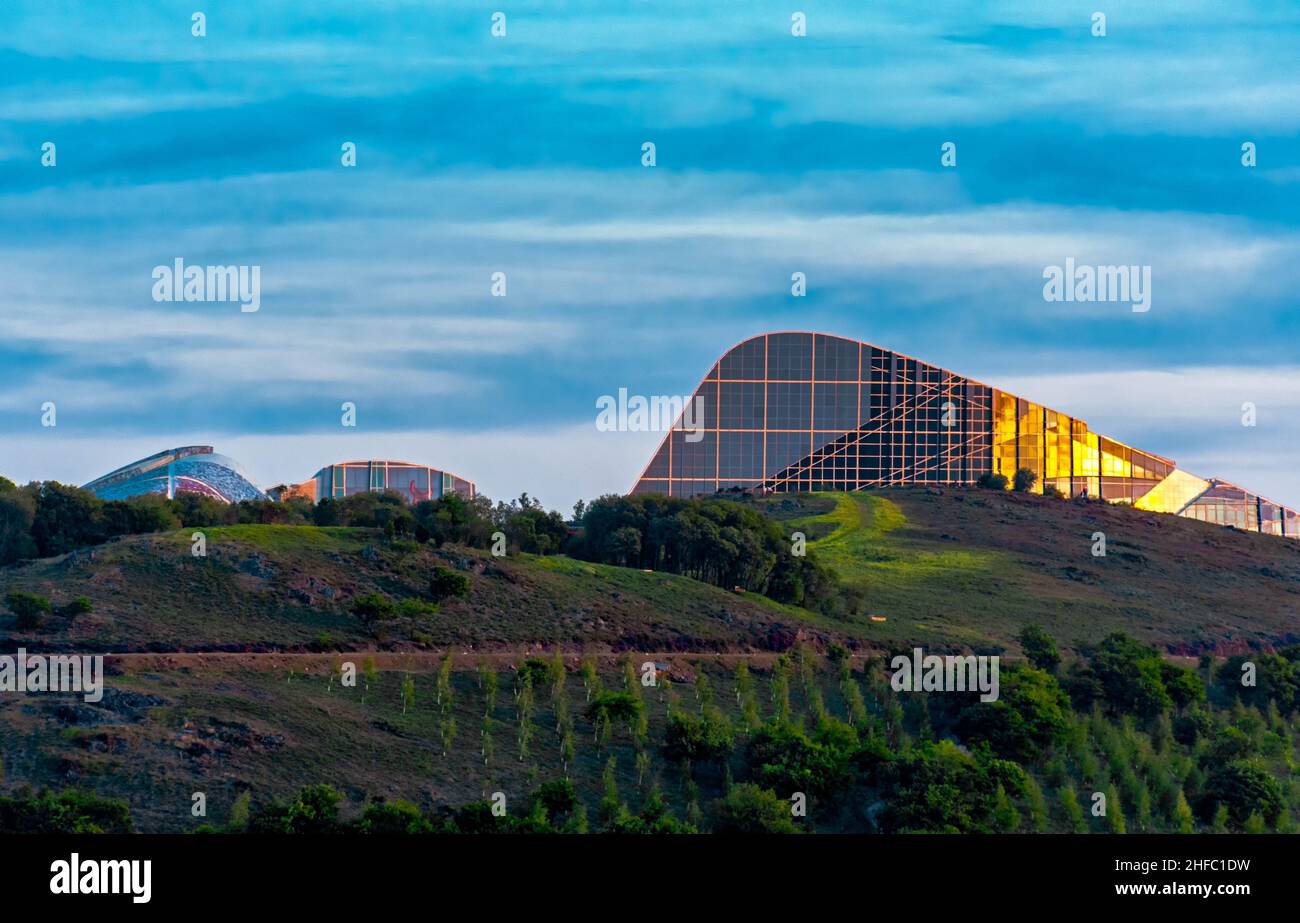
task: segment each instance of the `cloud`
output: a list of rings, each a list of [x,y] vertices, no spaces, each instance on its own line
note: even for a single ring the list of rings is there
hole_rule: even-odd
[[[670,1],[637,7],[527,0],[510,8],[508,39],[490,37],[487,9],[432,9],[418,2],[321,3],[210,10],[207,38],[189,36],[189,11],[118,3],[17,2],[0,9],[0,281],[0,443],[47,446],[31,433],[41,400],[59,401],[61,438],[131,440],[146,455],[185,432],[235,434],[294,453],[298,438],[332,432],[341,400],[357,400],[371,438],[431,432],[500,437],[515,452],[471,457],[508,494],[554,476],[587,495],[627,458],[594,442],[589,465],[552,466],[600,393],[682,393],[734,341],[770,329],[818,329],[868,340],[1034,396],[1087,416],[1099,429],[1181,458],[1215,450],[1222,475],[1243,481],[1280,445],[1292,453],[1294,403],[1278,353],[1298,335],[1294,294],[1300,287],[1300,161],[1294,141],[1300,91],[1293,77],[1300,10],[1237,8],[1193,0],[1178,9],[1122,2],[1109,9],[1107,37],[1089,35],[1089,10],[1031,2],[953,2],[925,13],[894,5],[810,10],[807,39],[789,35],[789,9]],[[233,305],[157,305],[149,298],[151,268],[180,256],[193,263],[261,265],[263,310],[242,316]],[[1152,311],[1134,315],[1124,304],[1044,303],[1042,269],[1071,257],[1082,263],[1153,266]],[[1231,430],[1237,393],[1257,394],[1262,423],[1251,435]],[[1240,143],[1259,143],[1260,167],[1240,166]],[[56,139],[60,165],[40,167],[39,145]],[[939,167],[939,144],[957,142],[958,167]],[[639,167],[642,141],[658,144],[659,167]],[[343,140],[359,144],[357,168],[338,165]],[[488,278],[507,271],[509,297],[491,298]],[[790,274],[807,273],[809,297],[791,298]],[[1198,400],[1153,412],[1149,395]]]

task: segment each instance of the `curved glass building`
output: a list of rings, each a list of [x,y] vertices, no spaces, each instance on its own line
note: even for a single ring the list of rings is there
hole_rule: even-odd
[[[104,500],[118,500],[146,494],[159,494],[171,498],[182,492],[200,493],[224,502],[264,499],[268,496],[258,488],[236,460],[214,452],[213,446],[188,446],[164,451],[124,466],[86,484],[84,488]]]
[[[686,496],[736,488],[759,491],[852,490],[888,484],[963,485],[995,472],[1010,478],[1025,467],[1037,475],[1036,490],[1056,489],[1067,497],[1086,496],[1292,538],[1300,537],[1300,514],[1228,482],[1198,477],[1178,468],[1173,460],[1092,432],[1084,420],[897,352],[852,339],[810,332],[780,332],[755,336],[729,349],[707,373],[694,395],[692,416],[682,415],[664,439],[632,491]]]
[[[326,498],[339,498],[369,491],[395,490],[412,503],[456,493],[470,500],[476,495],[474,483],[446,471],[408,462],[392,460],[366,460],[341,462],[324,467],[310,480],[293,488],[293,495],[308,497],[316,501]]]

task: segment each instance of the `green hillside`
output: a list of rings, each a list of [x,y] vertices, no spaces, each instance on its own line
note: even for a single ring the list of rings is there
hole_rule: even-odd
[[[509,649],[528,644],[611,650],[782,650],[801,637],[821,647],[834,640],[855,648],[906,646],[1015,650],[1015,635],[1025,623],[1041,624],[1068,646],[1119,630],[1176,654],[1229,653],[1293,643],[1300,637],[1300,543],[1125,508],[1003,492],[901,489],[852,494],[783,495],[752,501],[788,531],[807,534],[809,553],[865,594],[863,611],[836,618],[711,586],[686,577],[578,561],[564,556],[492,555],[469,548],[386,541],[376,529],[246,525],[207,528],[207,557],[191,556],[191,530],[126,537],[91,549],[0,569],[0,596],[17,589],[41,593],[57,605],[82,595],[92,600],[92,612],[72,618],[52,617],[40,631],[19,631],[10,616],[0,616],[0,632],[11,644],[107,651],[200,650]],[[470,577],[470,596],[442,601],[437,612],[394,623],[377,636],[349,610],[357,596],[378,592],[398,600],[424,598],[433,567],[453,569]],[[1093,556],[1093,534],[1106,534],[1107,555]]]
[[[836,569],[844,581],[864,588],[870,613],[886,620],[845,629],[889,646],[917,643],[982,648],[1008,646],[1023,624],[1040,623],[1064,643],[1097,641],[1112,631],[1123,631],[1174,653],[1235,653],[1255,647],[1291,644],[1300,638],[1300,542],[1236,531],[1181,518],[1095,502],[1074,502],[1033,495],[994,491],[894,489],[861,493],[780,496],[755,501],[789,530],[807,534],[809,551]],[[1096,532],[1106,534],[1106,556],[1092,555]]]
[[[365,649],[503,648],[530,643],[560,644],[571,647],[703,650],[787,647],[801,630],[814,631],[823,619],[753,594],[739,595],[683,577],[520,553],[499,558],[475,549],[388,542],[375,529],[244,525],[206,528],[207,557],[191,556],[191,530],[128,537],[64,556],[0,569],[0,597],[14,589],[39,593],[59,604],[83,595],[92,601],[92,612],[72,618],[52,617],[40,631],[18,631],[11,616],[0,617],[0,632],[9,636],[10,646],[73,648],[79,651],[146,651]],[[375,634],[349,610],[353,599],[378,592],[397,600],[425,598],[434,567],[457,570],[470,578],[469,597],[444,600],[435,612],[397,621]]]
[[[718,828],[765,812],[776,830],[791,790],[813,795],[807,830],[1114,830],[1121,821],[1078,817],[1076,804],[1098,790],[1122,805],[1131,830],[1293,829],[1300,816],[1295,652],[1267,654],[1296,640],[1300,581],[1300,544],[1122,508],[1000,492],[898,489],[848,495],[818,494],[747,499],[789,533],[803,532],[809,552],[866,603],[835,618],[670,574],[542,556],[415,543],[366,528],[242,525],[205,528],[206,557],[191,555],[192,529],[125,537],[93,548],[0,569],[0,596],[19,590],[50,598],[53,610],[39,627],[19,629],[14,615],[0,616],[4,648],[110,653],[108,690],[97,704],[73,695],[0,696],[0,796],[77,786],[127,803],[137,829],[175,831],[242,823],[264,824],[305,785],[330,784],[341,796],[341,817],[359,822],[376,798],[409,800],[429,826],[477,824],[472,804],[500,790],[514,806],[504,824],[540,824],[529,794],[567,775],[594,829]],[[983,711],[961,697],[899,695],[888,688],[888,656],[912,647],[1006,654],[1004,702]],[[1031,622],[1045,627],[1068,657],[1057,673],[1020,672],[1018,633]],[[1203,659],[1193,674],[1179,655],[1246,653],[1260,662],[1261,691],[1243,704],[1233,684],[1237,663]],[[467,593],[435,599],[431,578],[440,573],[468,578]],[[592,712],[603,688],[617,709],[638,698],[638,720]],[[394,615],[367,621],[356,610],[366,598],[389,600]],[[643,690],[635,679],[645,663],[659,663],[659,684]],[[934,785],[958,799],[941,809],[930,800]],[[207,817],[190,814],[193,793],[207,796]],[[1097,531],[1107,534],[1106,557],[1091,554]],[[361,676],[354,687],[340,681],[349,664]],[[1106,637],[1121,631],[1156,650]],[[87,598],[90,611],[71,615],[70,602]]]

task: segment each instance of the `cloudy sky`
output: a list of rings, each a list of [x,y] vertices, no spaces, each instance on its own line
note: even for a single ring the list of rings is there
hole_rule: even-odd
[[[685,394],[731,344],[763,330],[812,329],[873,341],[1082,416],[1093,429],[1300,506],[1300,79],[1300,8],[1293,3],[1150,2],[722,3],[653,2],[368,3],[8,2],[0,7],[0,472],[20,481],[47,477],[79,483],[154,450],[204,441],[240,459],[261,484],[301,480],[341,457],[403,457],[455,470],[496,498],[527,492],[564,511],[578,498],[631,488],[659,436],[596,431],[596,398],[607,393]],[[1135,314],[1126,304],[1044,302],[1042,270],[1065,262],[1152,266],[1151,310]],[[151,271],[179,257],[191,264],[260,265],[263,307],[153,301]],[[358,427],[340,427],[341,402],[356,402]],[[792,10],[807,12],[807,37],[790,35]],[[793,271],[807,273],[808,297],[790,297]],[[507,273],[507,297],[490,296],[492,273]],[[957,167],[941,167],[940,146],[957,144]],[[506,12],[506,37],[491,36],[491,13]],[[43,402],[56,403],[58,426],[41,427]],[[194,9],[206,12],[206,37],[190,34]],[[357,144],[357,167],[340,165],[341,145]],[[1255,142],[1259,165],[1242,166],[1243,142]],[[1243,403],[1257,405],[1258,426],[1241,426]],[[1106,11],[1106,36],[1093,37],[1091,14]],[[641,166],[644,141],[656,144],[657,166]],[[57,166],[41,165],[44,142],[56,143]]]

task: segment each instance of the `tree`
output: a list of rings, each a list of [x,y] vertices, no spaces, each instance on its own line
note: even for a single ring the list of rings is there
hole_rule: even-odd
[[[1009,667],[1001,672],[1000,697],[997,701],[972,703],[961,712],[958,722],[958,729],[963,738],[987,741],[999,756],[1027,763],[1035,761],[1053,747],[1063,742],[1069,727],[1069,700],[1054,677],[1041,670],[1022,665]]]
[[[1027,775],[1025,785],[1025,799],[1029,814],[1030,831],[1038,833],[1047,832],[1048,828],[1048,810],[1046,800],[1041,788],[1032,776]]]
[[[745,660],[740,660],[735,667],[734,682],[736,701],[741,707],[743,724],[750,729],[757,728],[761,723],[754,680]]]
[[[17,490],[12,488],[0,491],[0,567],[38,554],[36,543],[30,534],[35,515],[35,502],[29,492]]]
[[[1013,833],[1019,830],[1022,820],[1021,816],[1002,785],[997,785],[993,810],[993,819],[994,827],[998,832]]]
[[[629,526],[618,529],[607,538],[605,548],[607,557],[615,563],[624,566],[633,566],[641,560],[641,531]]]
[[[1215,770],[1206,781],[1202,794],[1202,816],[1209,817],[1217,810],[1226,809],[1229,822],[1240,829],[1252,814],[1258,813],[1270,827],[1275,826],[1286,806],[1285,796],[1281,786],[1262,764],[1249,760],[1236,760]]]
[[[533,730],[532,719],[534,707],[534,699],[533,686],[530,674],[526,673],[520,673],[520,684],[516,700],[518,724],[518,734],[517,738],[519,761],[524,761],[529,755],[529,746],[532,738]]]
[[[1191,809],[1183,791],[1179,789],[1177,797],[1173,819],[1179,833],[1194,833],[1194,819]]]
[[[1078,800],[1077,794],[1074,788],[1069,786],[1063,786],[1058,790],[1057,797],[1067,829],[1075,833],[1088,833],[1088,826],[1084,812]]]
[[[447,755],[454,741],[458,726],[453,715],[454,694],[451,682],[452,670],[452,654],[448,651],[444,656],[437,676],[436,689],[436,700],[440,710],[439,732],[444,757]]]
[[[627,809],[620,799],[617,783],[617,756],[611,755],[608,759],[602,774],[603,795],[598,810],[598,818],[603,827],[609,829],[615,826],[627,816]]]
[[[363,694],[362,699],[364,704],[364,696],[369,690],[372,683],[376,683],[379,676],[373,656],[367,656],[363,664]]]
[[[829,718],[820,723],[816,738],[810,738],[797,726],[775,722],[769,723],[750,740],[746,754],[753,779],[763,786],[771,787],[783,793],[796,791],[828,793],[841,788],[851,780],[850,761],[857,748],[857,735],[849,725]]]
[[[595,659],[590,655],[585,655],[582,660],[580,666],[580,672],[584,686],[586,701],[590,702],[593,695],[600,693],[602,686]]]
[[[21,630],[32,630],[40,628],[44,621],[44,617],[52,612],[52,603],[45,597],[37,594],[24,591],[12,591],[6,595],[5,600],[7,606],[16,617],[16,627]]]
[[[565,829],[571,827],[581,803],[571,782],[567,778],[545,782],[532,793],[531,799],[533,804],[547,820],[552,829]]]
[[[361,832],[369,834],[422,834],[435,832],[434,825],[420,811],[416,805],[400,800],[392,801],[376,801],[367,806],[358,827]]]
[[[1076,708],[1087,707],[1094,697],[1101,697],[1114,712],[1142,717],[1152,717],[1171,707],[1174,701],[1165,686],[1164,677],[1168,674],[1163,659],[1158,651],[1142,644],[1121,631],[1109,635],[1094,649],[1089,652],[1087,667],[1073,672],[1069,681],[1069,689]]]
[[[1029,624],[1023,627],[1017,638],[1027,658],[1034,667],[1053,674],[1062,660],[1055,641],[1042,627],[1036,624]]]
[[[1127,825],[1120,799],[1118,789],[1112,783],[1105,792],[1106,804],[1105,823],[1110,832],[1124,835],[1127,831]]]
[[[53,481],[46,481],[28,487],[35,491],[36,505],[31,531],[40,555],[46,557],[64,554],[78,548],[101,543],[106,535],[99,514],[104,502],[88,491]]]
[[[618,723],[626,724],[631,732],[635,732],[644,707],[643,703],[638,697],[626,692],[600,692],[595,695],[587,709],[587,716],[598,728],[609,728]]]
[[[1031,469],[1025,467],[1021,467],[1016,470],[1013,477],[1013,489],[1017,492],[1026,492],[1031,491],[1038,479],[1038,475]]]
[[[721,760],[731,752],[733,745],[733,731],[730,723],[717,707],[710,705],[705,707],[699,717],[674,709],[668,717],[664,749],[669,758],[677,761],[689,760],[693,763]]]
[[[287,804],[274,803],[257,809],[250,818],[248,829],[249,833],[274,834],[318,834],[339,832],[338,807],[342,796],[331,786],[322,784],[304,787],[293,801]]]
[[[713,804],[713,832],[724,834],[793,834],[801,832],[793,820],[790,802],[782,799],[773,791],[751,783],[742,783],[733,786],[728,794]]]

